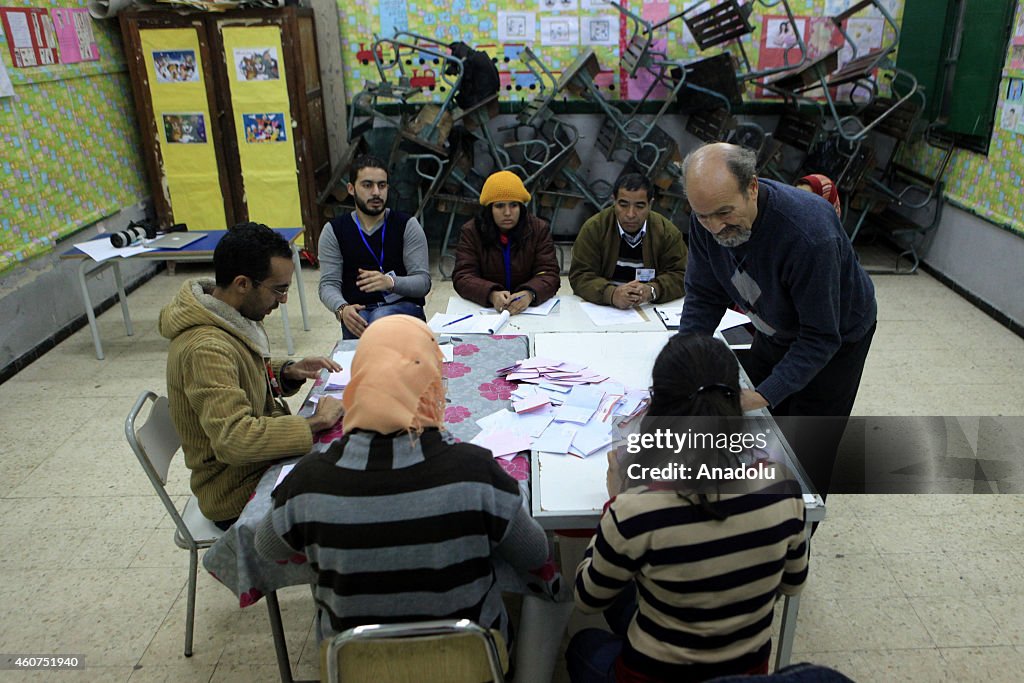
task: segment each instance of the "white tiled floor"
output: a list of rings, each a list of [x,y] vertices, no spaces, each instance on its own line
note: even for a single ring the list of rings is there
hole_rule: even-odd
[[[163,393],[166,343],[156,332],[157,313],[185,279],[209,271],[179,266],[176,276],[159,275],[128,297],[137,335],[125,338],[116,307],[99,318],[108,360],[96,361],[88,329],[81,331],[0,387],[0,607],[0,652],[84,654],[88,670],[61,674],[0,672],[1,680],[120,681],[275,681],[277,673],[264,604],[241,610],[232,594],[200,571],[194,657],[182,657],[187,554],[173,546],[171,526],[123,438],[123,419],[138,393],[145,387]],[[1024,496],[830,496],[827,519],[816,534],[810,582],[802,602],[794,658],[832,665],[858,681],[1021,681],[1024,664]],[[854,413],[862,415],[1020,415],[1024,409],[1024,342],[924,273],[912,277],[876,276],[881,318]],[[282,592],[281,603],[295,672],[302,678],[318,677],[310,591],[300,586]],[[313,331],[302,332],[297,296],[291,302],[292,327],[298,356],[325,353],[336,339],[337,325],[315,298],[317,271],[305,270]],[[445,308],[451,284],[437,280],[428,300],[428,313]],[[186,471],[179,461],[172,469],[170,490],[183,501],[188,491]],[[282,327],[276,315],[267,320],[273,346],[284,352]]]

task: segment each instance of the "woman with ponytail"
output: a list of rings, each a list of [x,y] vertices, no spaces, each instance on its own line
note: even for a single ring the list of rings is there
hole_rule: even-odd
[[[723,343],[710,337],[693,335],[672,337],[653,364],[650,410],[623,454],[609,453],[609,503],[575,577],[576,606],[589,614],[603,611],[613,632],[587,628],[574,636],[565,654],[572,682],[619,682],[702,681],[725,675],[767,673],[774,602],[780,594],[793,595],[800,591],[807,575],[804,507],[799,488],[780,466],[754,458],[751,447],[758,443],[757,433],[743,428],[737,360]],[[745,473],[745,479],[732,479],[728,473]]]

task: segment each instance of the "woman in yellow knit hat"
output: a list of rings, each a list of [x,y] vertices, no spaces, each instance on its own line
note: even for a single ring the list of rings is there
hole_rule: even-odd
[[[480,195],[481,212],[477,217],[462,226],[452,283],[459,296],[484,306],[492,306],[498,312],[508,310],[512,315],[520,313],[529,306],[542,304],[556,293],[560,284],[559,269],[547,222],[529,214],[526,205],[531,196],[518,176],[508,171],[498,171],[487,178]]]

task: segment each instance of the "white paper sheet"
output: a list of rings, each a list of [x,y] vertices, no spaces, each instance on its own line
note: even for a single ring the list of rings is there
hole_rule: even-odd
[[[535,42],[536,24],[535,12],[507,11],[497,11],[497,30],[499,43],[531,43]]]
[[[613,440],[611,426],[607,424],[595,421],[592,422],[578,429],[573,439],[572,447],[585,457],[611,444]]]
[[[295,463],[294,463],[283,466],[275,482],[274,488],[276,488],[290,473],[294,468]]]
[[[350,367],[355,354],[355,350],[340,350],[333,355],[333,360],[344,368]]]
[[[600,305],[587,302],[580,302],[580,307],[597,327],[604,327],[618,325],[642,323],[646,321],[635,308],[622,310],[612,306]]]
[[[598,16],[585,16],[580,18],[581,24],[580,42],[584,45],[604,45],[613,46],[618,45],[619,35],[619,21],[616,15],[600,15]]]
[[[535,307],[531,306],[520,313],[520,315],[547,316],[559,302],[559,297],[553,297],[545,303]]]
[[[716,328],[716,332],[742,325],[752,322],[751,321],[750,317],[744,314],[731,309],[727,309],[721,320]]]
[[[442,334],[496,334],[511,318],[507,310],[499,314],[465,315],[435,313],[428,324],[435,333]]]
[[[567,453],[577,429],[563,424],[553,423],[544,430],[539,438],[533,442],[533,450],[540,451],[558,453]]]
[[[150,251],[155,251],[155,248],[148,248],[143,246],[125,247],[119,248],[112,245],[108,238],[101,238],[79,243],[75,246],[81,251],[87,254],[96,262],[101,262],[116,257],[123,257],[125,258]]]
[[[544,16],[540,18],[541,40],[541,45],[562,46],[578,45],[580,40],[579,31],[579,21],[577,16],[556,15],[554,16]]]

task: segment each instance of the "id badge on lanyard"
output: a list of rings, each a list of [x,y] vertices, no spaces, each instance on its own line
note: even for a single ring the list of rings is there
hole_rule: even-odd
[[[359,222],[358,216],[353,213],[353,219],[357,227],[357,231],[367,249],[376,262],[379,270],[383,273],[383,268],[385,260],[385,244],[387,221],[387,215],[385,215],[384,222],[381,228],[381,250],[379,256],[371,247],[368,242]],[[403,299],[402,295],[392,292],[382,292],[385,305],[390,304]],[[395,281],[397,277],[393,269],[385,274],[390,277]]]

